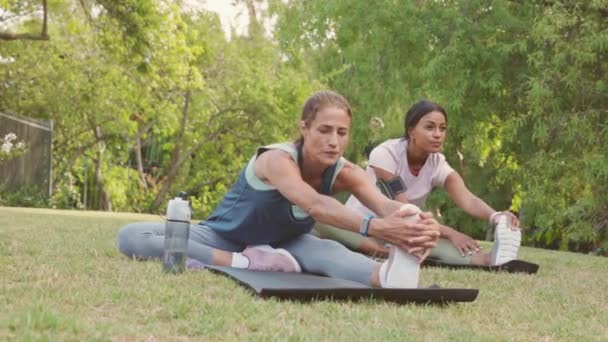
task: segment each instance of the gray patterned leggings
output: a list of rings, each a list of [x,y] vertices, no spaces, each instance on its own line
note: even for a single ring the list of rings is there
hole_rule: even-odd
[[[336,241],[321,239],[310,234],[304,234],[289,240],[272,245],[272,247],[285,249],[293,255],[305,272],[312,273],[359,282],[371,286],[370,281],[372,272],[377,262],[361,254],[352,251]],[[150,259],[163,258],[165,222],[139,222],[126,225],[119,230],[117,238],[117,246],[120,252],[130,257],[140,259]],[[232,252],[241,252],[246,246],[237,244],[222,237],[208,227],[200,224],[191,224],[188,246],[188,257],[195,259],[205,264],[212,264],[213,249],[217,249]]]

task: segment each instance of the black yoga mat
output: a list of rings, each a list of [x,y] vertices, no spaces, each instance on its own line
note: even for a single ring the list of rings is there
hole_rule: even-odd
[[[309,301],[316,300],[344,300],[379,299],[404,304],[410,303],[425,304],[445,304],[453,302],[471,302],[475,300],[478,294],[478,289],[427,288],[407,289],[378,289],[369,287],[365,285],[347,280],[299,273],[265,272],[226,267],[212,266],[206,266],[209,270],[229,277],[248,289],[261,298],[273,298],[281,300]]]
[[[423,261],[423,266],[439,267],[455,269],[467,269],[489,271],[499,272],[499,271],[511,273],[519,273],[536,274],[539,268],[539,265],[521,260],[513,260],[501,265],[493,266],[465,265],[453,264],[445,263],[435,259],[428,258]]]

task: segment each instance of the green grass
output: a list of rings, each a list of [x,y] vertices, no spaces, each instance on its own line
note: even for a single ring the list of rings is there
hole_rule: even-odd
[[[119,254],[114,246],[116,233],[121,225],[137,220],[160,220],[159,216],[128,214],[10,208],[0,207],[0,340],[286,340],[337,340],[348,341],[371,340],[606,340],[608,336],[608,299],[607,285],[608,258],[528,248],[522,248],[521,258],[541,264],[539,273],[533,276],[438,269],[423,269],[421,276],[422,285],[437,283],[444,287],[468,287],[480,289],[478,299],[472,303],[444,306],[397,305],[380,301],[300,303],[258,299],[228,279],[205,271],[190,272],[177,276],[163,274],[159,262],[135,262]]]

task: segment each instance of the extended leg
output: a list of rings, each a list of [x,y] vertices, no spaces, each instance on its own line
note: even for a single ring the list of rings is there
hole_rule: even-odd
[[[318,232],[320,237],[324,239],[328,239],[337,241],[349,248],[349,249],[374,256],[381,257],[387,257],[389,249],[373,238],[369,237],[364,237],[359,234],[325,224],[317,223],[314,228]]]
[[[120,252],[132,258],[145,259],[162,258],[164,249],[164,241],[165,223],[159,222],[139,222],[126,225],[119,232],[117,238],[117,246]],[[195,225],[193,223],[190,227],[190,234],[188,244],[188,257],[195,259],[203,263],[219,265],[230,266],[232,252],[238,252],[242,250],[244,246],[239,246],[231,242],[224,239],[207,227],[202,225]]]
[[[466,255],[462,256],[458,250],[449,240],[441,238],[437,241],[437,246],[433,248],[429,257],[434,258],[446,263],[462,265],[490,265],[491,259],[489,253],[482,252],[478,252],[471,255]]]
[[[378,275],[379,263],[361,254],[354,252],[337,242],[332,240],[320,239],[310,234],[306,234],[280,244],[274,247],[283,248],[290,252],[300,264],[304,272],[320,274],[327,276],[349,280],[373,286],[379,286]]]

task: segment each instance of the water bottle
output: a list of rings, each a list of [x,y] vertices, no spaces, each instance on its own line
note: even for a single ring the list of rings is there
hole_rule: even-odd
[[[420,268],[420,264],[417,258],[403,250],[395,246],[390,246],[389,259],[391,259],[392,263],[391,271],[388,273],[386,283],[388,288],[417,288],[418,286]],[[418,215],[422,212],[417,206],[410,204],[405,204],[399,210],[403,210],[409,209],[411,211],[415,211],[414,215],[406,217],[407,222],[414,223],[420,219]]]
[[[184,271],[186,262],[190,223],[191,216],[190,203],[186,199],[186,193],[181,192],[177,197],[169,201],[166,217],[166,222],[163,261],[163,268],[165,272],[177,274]]]

